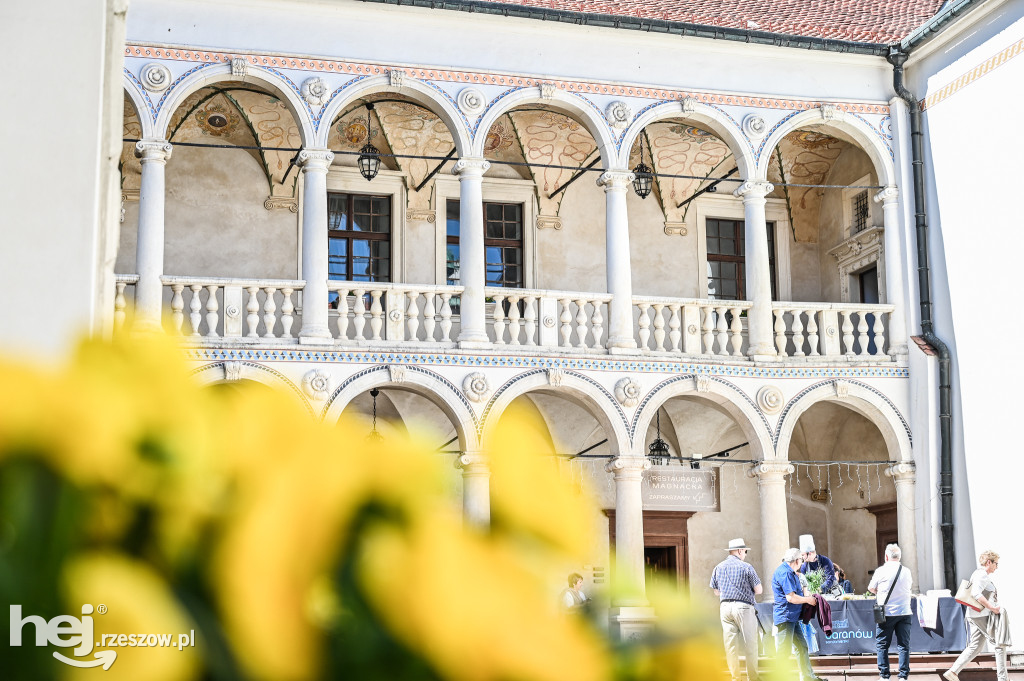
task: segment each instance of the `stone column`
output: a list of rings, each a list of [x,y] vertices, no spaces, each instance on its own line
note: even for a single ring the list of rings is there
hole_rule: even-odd
[[[628,217],[626,204],[627,190],[635,175],[627,170],[609,170],[598,177],[597,184],[604,188],[606,200],[606,266],[608,291],[613,297],[609,306],[608,337],[606,344],[612,353],[617,349],[633,349],[637,347],[633,336],[631,266]]]
[[[771,575],[779,564],[790,545],[786,496],[786,476],[794,472],[794,467],[786,461],[764,461],[753,466],[747,474],[758,479],[758,489],[760,506],[761,524],[762,575]]]
[[[893,464],[886,470],[886,474],[892,478],[896,488],[898,541],[902,554],[902,563],[911,574],[915,591],[919,589],[916,525],[916,465],[912,462],[903,462]]]
[[[615,500],[615,574],[612,579],[619,585],[619,593],[611,604],[609,615],[610,632],[615,639],[627,641],[645,635],[653,629],[654,612],[647,601],[645,591],[643,510],[641,493],[642,473],[652,465],[646,457],[639,455],[617,457],[606,466],[606,470],[614,474],[616,495]]]
[[[298,163],[303,173],[302,236],[302,276],[305,281],[302,297],[302,325],[298,341],[303,344],[326,344],[332,342],[332,336],[328,324],[328,254],[329,248],[328,235],[327,194],[326,177],[335,154],[326,149],[303,149],[298,156]]]
[[[162,281],[164,260],[165,166],[172,153],[172,145],[165,140],[155,139],[145,139],[136,143],[135,154],[141,161],[141,184],[140,188],[136,264],[139,280],[136,286],[134,330],[144,332],[159,332],[161,328],[162,298]]]
[[[902,252],[900,235],[901,225],[898,197],[899,193],[895,186],[887,186],[874,196],[874,202],[882,202],[884,223],[883,237],[886,303],[894,305],[895,309],[889,319],[888,335],[891,355],[906,360],[908,355],[906,318],[904,305],[906,289],[902,264]]]
[[[481,453],[467,452],[458,457],[455,467],[463,469],[463,508],[465,521],[473,526],[485,528],[489,526],[490,520],[490,496],[489,485],[490,471],[486,457]]]
[[[745,181],[735,190],[734,195],[743,199],[745,222],[745,268],[746,296],[753,304],[748,313],[748,354],[756,359],[773,359],[777,354],[773,339],[774,327],[771,294],[771,285],[767,231],[765,212],[766,196],[775,188],[770,183],[761,181]]]
[[[460,213],[459,262],[460,284],[463,288],[460,305],[461,330],[458,339],[460,347],[480,347],[488,343],[485,308],[485,289],[486,282],[484,236],[484,223],[482,189],[482,176],[490,167],[489,162],[479,158],[463,158],[456,162],[453,173],[460,177]]]

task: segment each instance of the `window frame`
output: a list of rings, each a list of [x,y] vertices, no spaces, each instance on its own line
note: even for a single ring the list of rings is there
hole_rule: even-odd
[[[526,272],[525,261],[525,237],[526,225],[524,224],[525,208],[521,203],[505,201],[483,201],[485,236],[484,240],[485,258],[485,269],[486,267],[486,251],[487,247],[508,248],[518,248],[520,252],[520,260],[518,264],[521,280],[518,287],[501,286],[501,288],[525,288],[525,276]],[[487,209],[488,205],[515,206],[520,207],[520,221],[519,225],[520,239],[490,238],[486,237],[487,223]],[[447,284],[447,245],[458,244],[461,237],[454,237],[447,234],[447,212],[448,204],[452,202],[459,202],[458,198],[448,197],[445,201],[445,220],[446,224],[445,235],[445,284]],[[495,284],[488,283],[487,286],[495,286]]]
[[[351,246],[352,241],[359,239],[364,239],[371,242],[378,241],[387,241],[389,246],[387,281],[373,280],[365,283],[392,283],[394,279],[394,264],[391,255],[393,251],[393,239],[395,231],[394,216],[394,197],[388,194],[372,194],[348,192],[328,191],[328,202],[331,195],[347,196],[347,208],[349,217],[354,214],[355,202],[357,198],[370,198],[387,199],[389,204],[389,229],[387,233],[381,232],[346,230],[333,230],[328,227],[328,243],[333,238],[348,240],[349,245],[346,250],[347,267],[349,278],[341,281],[353,281],[353,250]],[[330,264],[330,255],[328,251],[328,264]]]

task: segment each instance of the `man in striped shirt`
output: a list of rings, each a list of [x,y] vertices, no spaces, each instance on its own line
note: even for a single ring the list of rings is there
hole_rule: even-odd
[[[755,596],[760,595],[763,589],[761,582],[754,568],[744,561],[748,550],[742,538],[730,540],[727,550],[730,555],[714,568],[710,585],[720,600],[720,612],[727,663],[733,681],[740,681],[739,651],[741,643],[746,662],[748,681],[759,681],[758,664],[758,625],[755,607]]]

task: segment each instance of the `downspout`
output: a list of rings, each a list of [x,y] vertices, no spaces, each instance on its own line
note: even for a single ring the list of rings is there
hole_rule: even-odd
[[[919,291],[921,311],[921,334],[925,341],[937,351],[939,356],[940,491],[941,529],[945,586],[952,590],[956,588],[956,560],[954,538],[952,469],[952,424],[950,354],[948,346],[934,334],[927,217],[925,205],[922,118],[921,109],[917,99],[904,85],[904,65],[909,55],[899,47],[893,45],[886,59],[893,65],[893,86],[896,93],[908,105],[910,116],[911,144]]]

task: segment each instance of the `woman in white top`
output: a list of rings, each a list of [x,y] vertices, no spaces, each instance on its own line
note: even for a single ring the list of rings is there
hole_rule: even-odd
[[[567,611],[575,611],[584,609],[588,599],[582,590],[583,580],[582,576],[577,573],[573,573],[568,576],[569,588],[565,589],[562,594],[562,606]]]
[[[979,555],[980,568],[971,575],[971,596],[984,607],[980,612],[967,607],[968,637],[968,644],[950,669],[942,675],[948,681],[959,681],[958,673],[977,655],[986,640],[992,644],[995,652],[998,681],[1007,681],[1006,650],[1011,645],[1007,626],[1000,615],[1002,611],[998,603],[996,587],[990,576],[998,568],[999,554],[992,551],[986,551]]]

